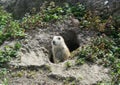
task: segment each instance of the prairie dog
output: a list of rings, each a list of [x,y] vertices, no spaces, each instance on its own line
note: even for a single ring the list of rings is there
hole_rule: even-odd
[[[62,62],[70,57],[70,52],[64,41],[63,37],[61,36],[54,36],[52,42],[51,41],[52,46],[52,50],[54,63],[57,63]]]

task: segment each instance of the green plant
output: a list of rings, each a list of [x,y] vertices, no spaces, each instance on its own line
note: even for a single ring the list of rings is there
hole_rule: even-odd
[[[84,64],[86,60],[91,62],[95,62],[97,59],[97,52],[99,51],[97,47],[95,46],[91,46],[93,45],[89,46],[89,45],[84,47],[83,47],[79,53],[78,57],[76,61],[76,64],[80,65],[78,64]]]
[[[0,78],[1,78],[5,75],[7,74],[7,69],[5,68],[1,68],[0,71]]]
[[[95,30],[102,33],[105,33],[106,35],[116,37],[118,32],[118,30],[115,25],[115,23],[114,23],[116,19],[114,20],[112,16],[110,16],[106,19],[102,19],[101,17],[97,15],[93,12],[89,10],[88,10],[81,19],[80,24],[82,28]]]
[[[22,18],[22,20],[20,24],[20,26],[26,30],[29,29],[33,29],[38,27],[42,27],[47,25],[47,23],[43,22],[42,23],[43,18],[43,14],[39,13],[35,15],[32,15],[26,14],[26,16]]]
[[[118,28],[120,28],[120,15],[116,16],[113,17],[114,21],[114,26]]]
[[[84,14],[85,16],[86,10],[85,6],[79,3],[78,3],[75,5],[71,6],[71,12],[74,16],[80,20],[81,20],[82,17],[83,19]]]
[[[103,23],[103,20],[101,20],[100,16],[93,15],[95,14],[93,13],[89,10],[90,11],[86,11],[86,12],[82,18],[80,23],[82,27],[88,29],[92,29],[102,31],[104,31],[105,27],[105,20]]]
[[[119,85],[120,83],[120,59],[116,61],[112,66],[112,72],[111,72],[113,77],[112,80],[113,81],[115,82],[113,82],[114,84],[115,85]]]
[[[3,7],[0,6],[0,32],[2,30],[11,18],[11,14],[7,13],[4,9],[3,11]]]
[[[2,83],[2,85],[9,85],[7,77],[6,79],[5,77]]]
[[[48,21],[60,20],[64,18],[65,18],[65,16],[73,15],[74,16],[79,19],[81,19],[84,15],[86,13],[86,9],[85,8],[82,4],[78,3],[75,5],[71,5],[67,3],[64,3],[66,4],[62,7],[63,6],[56,6],[55,2],[51,2],[50,4],[47,3],[43,5],[45,7],[42,7],[42,12],[43,10],[42,14],[43,12],[43,21],[49,22]],[[45,9],[46,8],[48,9]]]
[[[6,63],[8,63],[11,59],[12,58],[13,58],[17,56],[17,53],[21,46],[20,43],[16,43],[14,47],[7,46],[3,49],[5,50],[0,50],[0,67],[1,67]]]
[[[63,6],[57,6],[55,2],[49,2],[51,3],[45,2],[40,8],[41,11],[36,14],[30,15],[28,13],[24,16],[26,17],[23,17],[20,23],[20,27],[23,28],[25,28],[25,30],[28,29],[33,29],[39,27],[47,26],[47,22],[61,20],[67,16],[71,15],[71,14],[78,18],[81,18],[85,13],[85,7],[81,4],[72,5],[66,4]]]
[[[9,36],[14,38],[19,37],[24,37],[24,29],[20,27],[20,25],[18,21],[12,21],[8,23],[10,24],[8,25],[6,25],[4,32],[6,35],[6,37]]]
[[[65,67],[68,68],[70,68],[72,65],[72,63],[68,61],[65,63]]]
[[[99,82],[95,85],[115,85],[113,83],[109,82],[105,82],[107,81],[103,82]]]
[[[54,2],[51,2],[46,8],[48,9],[44,9],[44,12],[43,21],[49,22],[47,21],[60,20],[61,19],[64,13],[64,11],[62,7],[58,6],[56,6]]]
[[[6,76],[8,72],[6,68],[0,68],[0,78],[2,81],[2,85],[8,85],[8,79],[4,76]]]
[[[120,57],[119,59],[120,53],[120,48],[118,44],[113,40],[111,39],[113,38],[109,38],[106,36],[100,36],[102,37],[97,37],[95,40],[94,38],[91,45],[89,45],[82,47],[82,49],[80,50],[78,58],[76,62],[77,65],[81,64],[82,61],[83,63],[87,61],[92,62],[90,61],[94,62],[101,61],[97,64],[101,64],[106,67],[110,67],[111,68],[112,76],[113,81],[112,82],[111,81],[112,85],[118,85],[120,82]],[[100,85],[104,83],[102,83],[97,84]]]
[[[85,63],[85,59],[84,58],[80,58],[75,61],[76,63],[76,65],[81,65]]]
[[[1,7],[0,8],[0,45],[6,40],[13,38],[15,38],[24,37],[25,33],[24,35],[24,29],[20,27],[20,25],[18,21],[14,20],[13,19],[11,14],[6,12],[7,11],[3,11],[5,10]]]
[[[76,80],[72,77],[68,77],[64,79],[63,82],[64,85],[76,85]]]

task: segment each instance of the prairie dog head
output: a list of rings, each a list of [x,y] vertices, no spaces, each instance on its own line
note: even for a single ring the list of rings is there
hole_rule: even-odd
[[[65,45],[65,44],[64,40],[62,36],[54,36],[52,42],[51,41],[53,47],[54,46],[61,46]]]

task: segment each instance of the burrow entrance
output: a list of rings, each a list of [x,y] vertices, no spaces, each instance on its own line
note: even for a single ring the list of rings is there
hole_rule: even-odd
[[[74,30],[65,30],[60,33],[58,34],[63,37],[66,44],[70,51],[71,52],[77,49],[80,45],[79,40],[77,34]],[[53,58],[53,57],[51,49],[50,50],[50,60],[53,64],[54,63]]]

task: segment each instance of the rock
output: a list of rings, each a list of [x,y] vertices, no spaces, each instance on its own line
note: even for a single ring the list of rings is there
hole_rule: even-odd
[[[80,25],[80,21],[74,17],[72,16],[70,16],[71,22],[71,24],[75,27],[81,26]]]

